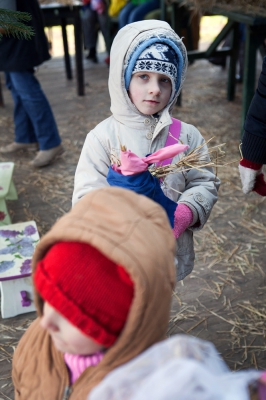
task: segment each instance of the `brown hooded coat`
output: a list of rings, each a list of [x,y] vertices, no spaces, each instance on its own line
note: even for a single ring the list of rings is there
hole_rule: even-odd
[[[36,249],[33,259],[33,272],[39,259],[42,259],[50,247],[57,241],[77,241],[89,243],[115,262],[125,267],[134,283],[134,297],[124,329],[114,345],[109,348],[101,362],[95,367],[88,367],[70,388],[69,395],[63,396],[69,385],[68,372],[62,354],[54,346],[48,333],[40,327],[39,318],[34,321],[22,338],[14,354],[13,363],[13,379],[16,400],[59,400],[63,399],[78,400],[85,400],[90,390],[100,382],[110,371],[135,357],[153,344],[165,338],[168,323],[172,289],[175,283],[175,269],[174,265],[175,241],[165,212],[159,205],[145,197],[124,189],[114,188],[104,188],[90,192],[80,200],[70,212],[61,218],[41,240]],[[38,314],[42,314],[42,300],[36,292],[35,297]]]

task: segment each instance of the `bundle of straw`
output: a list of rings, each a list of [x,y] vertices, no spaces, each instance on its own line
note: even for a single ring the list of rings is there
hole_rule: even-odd
[[[266,16],[266,0],[183,0],[178,4],[188,6],[192,10],[202,15],[204,12],[209,11],[215,6],[220,7],[228,11],[234,11],[243,12],[251,15]],[[168,0],[169,4],[176,0]]]
[[[221,144],[208,148],[207,149],[207,144],[214,138],[211,138],[188,153],[187,155],[183,155],[180,160],[176,163],[162,166],[157,166],[154,164],[150,167],[148,169],[151,174],[159,179],[160,178],[165,178],[168,174],[172,174],[191,170],[192,169],[204,170],[206,168],[215,168],[217,176],[217,169],[228,164],[220,164],[220,160],[225,156],[225,152],[221,149],[226,143]],[[116,164],[117,166],[121,166],[121,162],[118,156],[112,153],[110,157],[112,164]],[[127,146],[120,144],[120,148],[122,152],[127,150]]]
[[[75,1],[73,0],[39,0],[40,5],[41,4],[45,4],[58,3],[62,5],[71,5],[75,4]]]
[[[225,144],[225,143],[214,146],[209,148],[205,147],[213,138],[211,138],[188,153],[188,154],[183,156],[177,163],[161,166],[153,166],[149,168],[150,173],[158,178],[165,178],[169,174],[187,171],[194,169],[201,170],[207,168],[215,168],[217,176],[217,168],[223,166],[227,164],[220,164],[220,160],[225,156],[225,152],[221,149]]]

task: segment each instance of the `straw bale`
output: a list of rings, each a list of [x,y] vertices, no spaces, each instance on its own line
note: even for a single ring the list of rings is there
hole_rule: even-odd
[[[75,2],[75,0],[55,0],[57,1],[51,0],[38,0],[40,4],[45,4],[58,3],[64,5],[73,5]]]
[[[232,11],[243,12],[252,15],[266,16],[266,0],[183,0],[180,5],[185,5],[196,12],[198,12],[203,15],[205,11],[211,10],[214,6],[220,7],[228,11]]]

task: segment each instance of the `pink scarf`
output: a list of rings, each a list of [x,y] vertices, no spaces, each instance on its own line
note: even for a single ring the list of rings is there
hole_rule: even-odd
[[[94,354],[85,356],[67,353],[64,354],[64,360],[66,364],[68,367],[70,375],[70,381],[71,385],[76,381],[86,368],[93,366],[97,366],[102,359],[104,355],[104,352],[98,352]]]

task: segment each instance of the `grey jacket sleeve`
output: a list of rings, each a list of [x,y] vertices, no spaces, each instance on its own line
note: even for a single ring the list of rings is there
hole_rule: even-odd
[[[190,208],[193,213],[193,220],[190,229],[193,230],[197,230],[202,228],[206,222],[217,199],[217,195],[220,184],[220,180],[214,173],[213,169],[208,167],[203,169],[192,169],[184,173],[185,179],[185,189],[177,202],[185,204]],[[189,125],[188,142],[190,149],[194,149],[205,142],[199,131],[193,126]],[[205,144],[200,151],[204,154],[207,154],[207,147]]]

